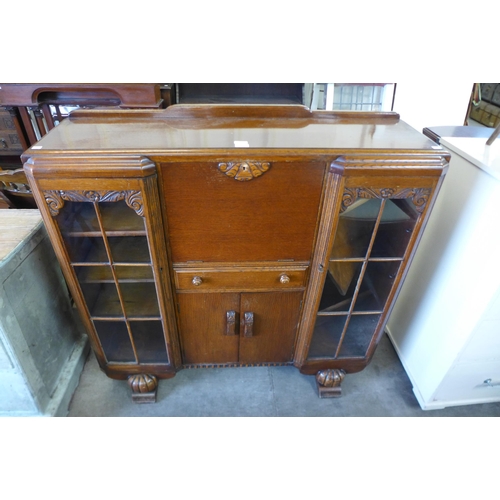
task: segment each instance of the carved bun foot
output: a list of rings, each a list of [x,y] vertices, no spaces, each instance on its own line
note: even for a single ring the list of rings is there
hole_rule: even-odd
[[[316,379],[318,391],[319,398],[327,398],[340,397],[342,393],[340,385],[344,378],[346,374],[345,370],[339,369],[328,369],[319,371],[316,375]]]
[[[132,390],[132,401],[136,403],[156,403],[156,398],[158,382],[157,377],[153,375],[143,374],[136,374],[128,376],[128,383]]]

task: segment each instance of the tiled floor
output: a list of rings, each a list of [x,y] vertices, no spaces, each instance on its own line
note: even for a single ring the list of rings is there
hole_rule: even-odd
[[[100,370],[92,353],[89,357],[69,409],[69,417],[128,417],[139,416],[160,417],[164,416],[187,417],[221,416],[232,417],[292,417],[393,417],[491,417],[500,416],[500,403],[484,404],[452,407],[441,410],[422,411],[413,393],[411,384],[388,338],[384,336],[370,365],[362,372],[346,376],[342,384],[343,396],[337,399],[318,399],[314,377],[302,375],[295,367],[261,367],[182,370],[172,379],[159,381],[157,404],[135,404],[131,401],[130,390],[126,382],[109,379]]]

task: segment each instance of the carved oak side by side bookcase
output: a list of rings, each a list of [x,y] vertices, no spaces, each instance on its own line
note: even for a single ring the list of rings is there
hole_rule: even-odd
[[[165,110],[78,110],[23,154],[24,167],[76,305],[80,312],[101,368],[109,377],[128,380],[135,402],[155,402],[158,379],[171,378],[182,368],[293,365],[305,374],[315,375],[320,397],[339,396],[344,375],[361,371],[372,358],[430,212],[448,164],[448,153],[400,120],[396,113],[312,112],[303,106],[219,105],[174,105]]]

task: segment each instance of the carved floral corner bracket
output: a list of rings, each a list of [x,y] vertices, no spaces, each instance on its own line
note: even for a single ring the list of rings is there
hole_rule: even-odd
[[[393,188],[383,188],[379,189],[365,188],[346,188],[342,198],[341,213],[349,207],[359,198],[369,199],[373,198],[386,199],[402,199],[411,198],[414,205],[418,213],[423,213],[431,193],[431,188],[408,188],[400,190]]]
[[[218,167],[220,171],[238,181],[248,181],[260,176],[269,170],[271,164],[268,162],[251,162],[248,161],[244,162],[239,162],[219,163]]]
[[[88,202],[114,202],[124,200],[128,206],[134,210],[140,216],[144,216],[144,210],[142,193],[138,191],[73,191],[53,190],[44,192],[44,196],[50,212],[52,216],[57,216],[65,201]]]

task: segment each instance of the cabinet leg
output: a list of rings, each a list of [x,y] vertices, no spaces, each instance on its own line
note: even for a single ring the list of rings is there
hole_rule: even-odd
[[[158,380],[156,376],[147,374],[136,374],[128,376],[128,383],[132,390],[132,401],[136,403],[155,403],[156,399]]]
[[[318,394],[320,398],[327,398],[340,397],[342,392],[340,386],[346,374],[345,370],[339,369],[325,369],[317,372],[316,377],[317,386],[318,390]]]

